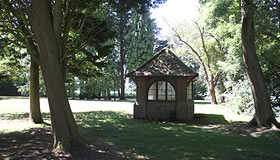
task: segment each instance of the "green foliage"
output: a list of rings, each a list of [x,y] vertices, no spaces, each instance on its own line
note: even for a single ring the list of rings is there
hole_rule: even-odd
[[[72,29],[69,35],[69,42],[67,45],[67,51],[71,53],[67,55],[68,65],[67,67],[69,72],[74,76],[84,79],[93,75],[100,75],[102,70],[106,65],[108,63],[106,58],[111,54],[114,47],[114,38],[116,38],[116,29],[115,25],[116,19],[110,15],[111,13],[107,12],[108,8],[104,8],[104,10],[94,8],[96,9],[94,10],[87,9],[86,11],[82,10],[78,10],[74,13],[75,19],[72,23]]]
[[[195,84],[195,97],[200,99],[206,96],[205,87],[208,87],[209,93],[212,92],[211,87],[215,88],[217,83],[218,77],[222,74],[223,70],[219,64],[224,61],[226,53],[227,52],[222,43],[221,43],[224,39],[220,36],[216,34],[209,29],[202,23],[194,22],[190,23],[186,22],[178,25],[175,29],[175,33],[174,37],[176,38],[175,43],[175,47],[183,61],[200,74],[198,81],[197,86]],[[205,82],[208,85],[200,85]]]
[[[241,47],[241,35],[240,31],[241,25],[241,21],[240,2],[236,0],[232,1],[228,0],[212,0],[208,1],[201,1],[201,14],[200,21],[205,22],[206,26],[210,31],[213,34],[223,38],[222,44],[227,52],[223,61],[218,61],[218,65],[222,68],[225,74],[225,78],[224,80],[228,91],[224,94],[227,98],[228,102],[233,105],[237,112],[242,113],[240,112],[252,113],[253,105],[252,94],[249,83],[244,72],[240,45]],[[256,35],[255,40],[257,52],[260,62],[267,84],[269,93],[270,93],[272,105],[275,111],[279,112],[279,106],[280,102],[279,98],[280,82],[280,75],[278,74],[280,70],[278,63],[280,61],[279,34],[280,30],[279,25],[279,18],[276,13],[280,11],[277,9],[275,1],[268,1],[254,0],[255,10],[255,33]]]
[[[14,84],[12,79],[8,77],[4,77],[6,78],[0,78],[0,96],[18,96],[21,94],[18,91],[17,87]]]
[[[229,102],[229,105],[232,106],[232,109],[239,114],[246,114],[253,115],[254,113],[254,104],[253,97],[251,91],[251,87],[249,83],[248,79],[241,80],[241,79],[237,81],[227,81],[226,84],[225,84],[228,89],[226,93],[224,94],[226,98],[227,102]]]
[[[207,92],[208,92],[207,88],[207,83],[204,78],[204,73],[201,68],[201,64],[197,59],[197,57],[192,54],[194,53],[190,53],[192,52],[188,50],[187,51],[185,47],[178,45],[179,46],[174,45],[177,46],[173,48],[178,57],[189,67],[194,71],[200,74],[199,75],[198,79],[194,82],[193,90],[194,88],[194,99],[197,100],[202,100],[207,97]]]
[[[279,66],[280,58],[280,36],[279,38],[280,30],[280,14],[279,1],[278,4],[278,8],[276,1],[264,1],[256,0],[255,3],[256,8],[255,11],[255,22],[256,44],[256,48],[262,69],[267,84],[269,95],[270,93],[272,106],[276,114],[276,116],[280,116],[280,96],[279,98],[280,92],[280,64]]]
[[[207,95],[207,85],[201,80],[197,80],[199,81],[195,81],[194,84],[194,99],[197,100],[203,100]]]
[[[130,43],[129,44],[127,51],[127,68],[128,72],[130,72],[138,68],[142,64],[148,60],[153,54],[154,45],[155,41],[154,32],[154,25],[155,27],[153,20],[150,19],[150,14],[148,10],[144,13],[138,13],[134,8],[132,11],[132,15],[131,20],[130,29],[127,36],[126,37],[126,41]]]
[[[26,72],[26,68],[23,66],[27,63],[26,59],[18,59],[16,63],[14,60],[16,59],[10,57],[6,57],[4,58],[0,58],[0,89],[1,95],[16,95],[14,96],[20,95],[22,94],[21,89],[21,88],[27,84],[28,79]],[[1,75],[3,76],[1,79]]]

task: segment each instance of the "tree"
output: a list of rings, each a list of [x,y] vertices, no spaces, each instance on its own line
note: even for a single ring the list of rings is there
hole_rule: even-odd
[[[26,21],[31,27],[32,34],[31,38],[34,38],[39,52],[39,59],[36,59],[36,56],[33,56],[34,60],[38,61],[41,67],[46,88],[50,109],[52,125],[53,139],[53,147],[59,151],[70,151],[76,145],[80,145],[83,143],[76,124],[67,98],[67,94],[65,89],[65,85],[67,62],[67,56],[72,52],[68,52],[67,48],[71,26],[77,15],[76,10],[81,11],[85,13],[85,18],[99,7],[100,1],[74,1],[74,2],[58,0],[54,1],[43,1],[39,0],[25,1],[17,0],[19,1],[5,1],[7,2],[11,2],[15,10],[20,12],[23,18],[17,19],[15,18],[16,24],[20,21]],[[84,19],[78,19],[82,25],[85,22]],[[109,1],[103,4],[114,3],[114,1]],[[146,3],[153,4],[149,0],[144,2]],[[98,31],[94,32],[98,34]]]
[[[128,48],[129,43],[126,39],[125,37],[126,37],[129,31],[130,26],[129,24],[129,20],[131,17],[131,12],[132,8],[134,8],[136,12],[141,13],[145,12],[146,9],[150,7],[157,7],[157,5],[165,2],[167,0],[146,0],[142,1],[124,0],[120,0],[115,3],[113,3],[113,7],[115,10],[116,15],[118,20],[118,38],[117,38],[119,49],[118,47],[119,55],[119,63],[118,70],[120,71],[119,76],[120,74],[120,84],[121,88],[120,95],[120,99],[124,100],[125,98],[125,73],[126,59]]]
[[[211,96],[211,100],[212,104],[217,104],[217,101],[215,88],[221,75],[222,71],[217,65],[217,61],[223,59],[224,53],[223,49],[220,42],[215,36],[210,33],[205,31],[203,27],[202,29],[196,21],[195,23],[195,29],[197,32],[195,36],[188,39],[183,39],[182,34],[186,35],[186,32],[190,33],[191,31],[190,29],[186,31],[180,30],[180,31],[184,33],[180,33],[175,29],[173,29],[177,38],[178,38],[181,43],[182,43],[196,56],[200,63],[202,67],[204,73],[205,79],[208,85],[208,89]],[[198,45],[197,50],[194,46],[195,42]],[[194,38],[199,36],[199,39]],[[217,46],[219,47],[214,47]]]
[[[155,42],[154,31],[155,26],[154,22],[150,19],[150,14],[148,8],[146,8],[146,9],[143,13],[139,13],[135,10],[137,9],[132,9],[132,15],[131,20],[130,29],[127,36],[126,35],[126,39],[129,43],[127,51],[127,71],[130,72],[137,68],[146,61],[153,55],[153,51]]]
[[[2,43],[1,44],[3,49],[3,56],[9,57],[10,60],[16,62],[18,58],[24,59],[25,58],[29,58],[26,53],[26,49],[31,56],[38,56],[38,51],[36,47],[35,42],[32,36],[30,29],[30,25],[26,21],[26,17],[23,16],[21,10],[16,10],[12,5],[10,1],[5,1],[0,5],[3,7],[0,24],[0,30],[3,34],[3,38],[1,39]],[[44,123],[41,114],[40,110],[39,93],[39,68],[38,61],[35,61],[34,58],[30,58],[30,83],[29,81],[30,87],[29,91],[30,101],[30,106],[29,121],[36,123]],[[13,67],[14,69],[18,68]]]
[[[260,127],[264,126],[269,127],[273,124],[279,128],[280,128],[280,124],[276,121],[271,107],[269,93],[268,95],[266,84],[264,80],[263,73],[260,66],[258,58],[256,54],[255,42],[254,21],[254,6],[252,0],[241,0],[242,12],[242,31],[241,35],[242,39],[242,47],[244,64],[247,75],[250,81],[252,91],[254,100],[255,114],[253,118],[250,123],[252,125],[256,125]]]
[[[53,9],[49,7],[52,6],[50,1],[33,0],[31,3],[31,7],[28,13],[30,20],[32,29],[38,47],[40,51],[39,53],[40,57],[40,65],[42,69],[44,79],[46,86],[47,95],[49,103],[51,116],[53,136],[53,147],[59,151],[70,151],[73,146],[82,144],[82,140],[80,135],[71,110],[68,100],[64,82],[64,68],[62,63],[63,61],[62,44],[62,40],[61,33],[62,35],[61,27],[63,20],[62,1],[55,1]],[[67,13],[64,13],[64,17],[65,17]]]
[[[279,1],[275,0],[271,1],[262,1],[258,0],[254,2],[257,7],[255,9],[254,20],[256,42],[256,50],[259,60],[264,76],[265,80],[267,84],[269,95],[270,93],[271,104],[275,112],[279,117],[280,105],[280,96],[279,98],[280,92],[280,66],[277,64],[280,60],[280,39],[279,35],[280,31],[280,24],[279,14],[280,12]]]
[[[40,96],[39,89],[40,91],[39,81],[40,75],[39,70],[39,66],[31,57],[30,68],[30,86],[29,90],[30,104],[29,121],[39,124],[40,124],[45,122],[43,121],[40,109]]]

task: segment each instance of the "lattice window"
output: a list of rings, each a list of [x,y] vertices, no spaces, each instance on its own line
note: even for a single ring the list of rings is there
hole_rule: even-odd
[[[170,101],[175,101],[176,99],[176,95],[175,90],[171,83],[170,83],[166,81],[155,81],[150,87],[148,91],[148,100],[153,100]]]

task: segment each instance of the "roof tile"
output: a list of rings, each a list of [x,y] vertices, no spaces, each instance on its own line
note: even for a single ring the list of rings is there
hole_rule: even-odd
[[[149,60],[137,69],[135,71],[131,72],[126,75],[128,77],[136,77],[157,76],[174,76],[179,77],[177,76],[188,77],[194,77],[198,76],[198,74],[184,64],[170,49],[166,48],[164,48],[155,55]]]

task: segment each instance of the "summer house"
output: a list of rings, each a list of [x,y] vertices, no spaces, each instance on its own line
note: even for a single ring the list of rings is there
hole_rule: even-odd
[[[149,60],[133,72],[127,74],[127,77],[129,77],[135,82],[137,86],[136,91],[136,102],[134,105],[134,118],[138,119],[161,120],[175,120],[185,122],[189,121],[193,118],[194,114],[193,86],[193,81],[199,75],[193,71],[182,62],[170,49],[164,48],[156,54]]]

